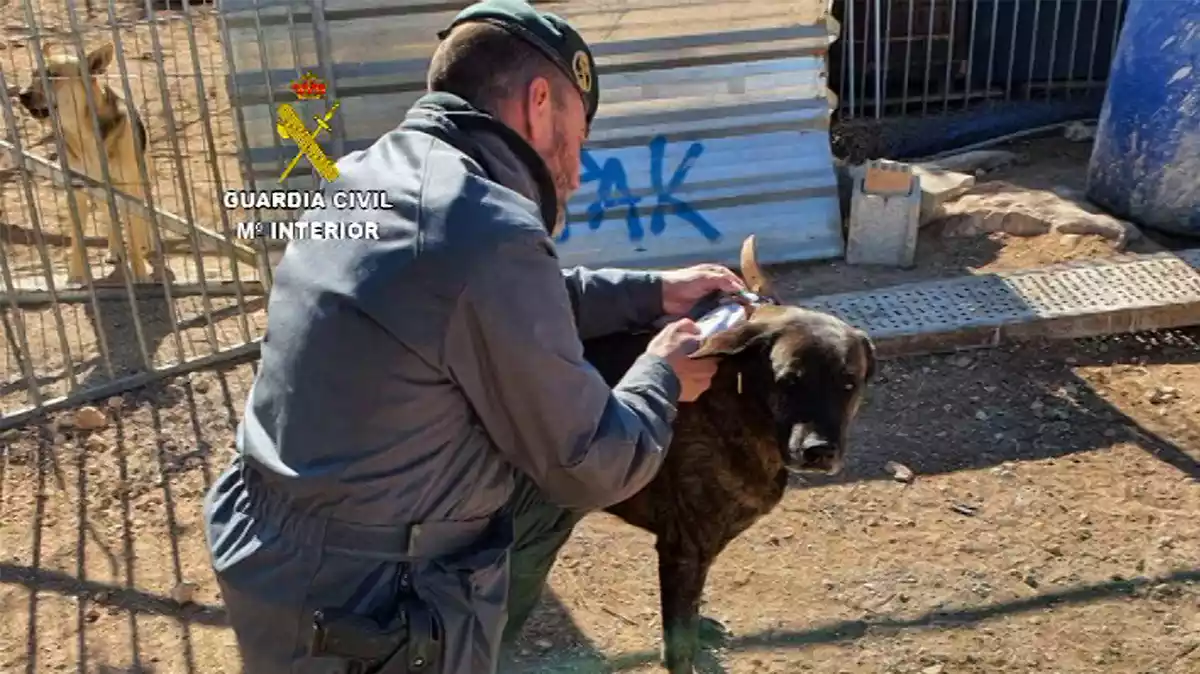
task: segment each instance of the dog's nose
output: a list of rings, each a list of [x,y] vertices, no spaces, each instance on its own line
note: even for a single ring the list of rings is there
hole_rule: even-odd
[[[23,104],[28,104],[32,96],[32,92],[28,90],[24,90],[19,92],[18,97],[19,101]]]
[[[788,450],[794,454],[798,455],[809,452],[810,450],[819,449],[832,444],[818,432],[810,429],[806,424],[797,424],[792,427],[788,440]]]
[[[805,424],[795,424],[791,429],[788,437],[787,444],[789,452],[795,456],[799,456],[811,441],[813,437]]]
[[[810,431],[799,424],[792,428],[788,442],[788,452],[790,456],[790,463],[792,467],[803,471],[825,472],[832,475],[840,471],[842,463],[842,454],[839,444],[828,440],[818,432]]]

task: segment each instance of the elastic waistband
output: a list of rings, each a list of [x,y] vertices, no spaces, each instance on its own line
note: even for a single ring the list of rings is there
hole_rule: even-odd
[[[494,526],[500,526],[500,516],[467,520],[440,520],[379,525],[350,522],[333,517],[330,513],[297,504],[286,493],[251,466],[243,465],[241,471],[248,512],[257,519],[297,536],[306,544],[322,546],[327,552],[396,562],[424,560],[452,555],[464,551],[488,536]]]

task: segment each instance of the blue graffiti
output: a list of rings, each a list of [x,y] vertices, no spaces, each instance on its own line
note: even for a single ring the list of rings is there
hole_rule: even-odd
[[[694,227],[709,241],[720,239],[720,231],[686,201],[674,195],[683,185],[696,161],[705,150],[701,142],[693,142],[665,185],[663,178],[664,157],[668,140],[660,134],[648,143],[651,157],[650,166],[651,185],[655,204],[651,212],[649,230],[652,235],[659,235],[666,229],[666,214],[673,213]],[[588,228],[593,231],[599,229],[609,209],[625,208],[625,221],[630,242],[639,242],[646,236],[637,207],[644,197],[634,196],[629,187],[626,170],[618,158],[608,158],[601,166],[586,149],[581,156],[582,170],[579,181],[584,185],[598,181],[595,197],[586,210]],[[560,234],[558,242],[568,241],[570,234],[569,224]]]

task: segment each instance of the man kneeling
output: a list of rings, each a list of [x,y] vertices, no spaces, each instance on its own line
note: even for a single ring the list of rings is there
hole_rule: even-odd
[[[496,671],[500,642],[513,639],[536,602],[558,551],[583,513],[627,499],[650,481],[662,463],[678,401],[693,400],[707,388],[717,363],[687,357],[698,345],[695,323],[682,319],[664,327],[620,384],[612,389],[583,359],[581,340],[649,325],[664,316],[681,316],[711,290],[737,291],[741,282],[728,269],[706,266],[658,273],[560,268],[552,239],[566,222],[566,200],[579,184],[579,157],[599,100],[593,60],[585,41],[565,22],[517,0],[488,0],[461,12],[431,60],[428,94],[415,103],[399,126],[368,148],[340,159],[337,190],[386,190],[394,207],[385,211],[312,210],[301,219],[377,221],[380,240],[291,242],[278,267],[270,298],[261,362],[237,435],[238,456],[213,486],[204,504],[213,565],[247,671],[256,674],[295,672],[412,672],[482,674]]]

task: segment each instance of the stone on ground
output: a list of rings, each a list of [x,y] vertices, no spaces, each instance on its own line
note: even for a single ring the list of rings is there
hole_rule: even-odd
[[[1089,204],[1064,197],[1052,191],[1029,189],[1001,181],[995,181],[977,185],[966,193],[940,206],[940,219],[944,224],[943,234],[947,236],[976,236],[992,233],[1005,233],[1018,236],[1033,236],[1052,233],[1063,235],[1089,235],[1102,237],[1122,248],[1130,241],[1138,238],[1140,234],[1133,225],[1104,213]]]
[[[925,168],[946,170],[974,174],[978,172],[988,172],[1012,165],[1021,161],[1021,156],[1015,153],[1001,150],[977,150],[959,153],[917,164]]]
[[[976,180],[973,175],[941,169],[916,165],[912,172],[919,177],[921,189],[920,222],[923,226],[941,217],[943,204],[964,194],[975,185]]]

